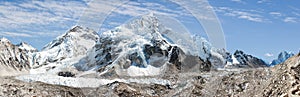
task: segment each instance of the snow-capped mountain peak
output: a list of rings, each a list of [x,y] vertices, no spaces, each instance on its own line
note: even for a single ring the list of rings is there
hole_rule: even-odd
[[[26,51],[30,51],[33,52],[38,51],[38,50],[27,43],[26,42],[22,42],[19,44],[15,46],[17,46],[21,49]]]
[[[75,26],[61,36],[58,37],[50,43],[44,47],[42,51],[40,52],[38,52],[33,56],[36,62],[34,62],[34,66],[38,66],[45,65],[51,63],[58,64],[71,64],[74,62],[76,62],[81,58],[86,55],[87,51],[89,50],[95,45],[99,38],[98,34],[94,31],[88,28],[86,28],[78,26]],[[65,60],[74,60],[70,62],[62,62]]]
[[[148,15],[131,21],[112,30],[108,31],[102,33],[99,41],[93,49],[93,50],[89,52],[90,56],[85,59],[87,60],[80,62],[89,64],[82,64],[77,65],[78,67],[86,69],[91,67],[96,66],[100,67],[105,66],[119,62],[122,60],[131,60],[130,64],[135,66],[147,68],[152,61],[148,60],[150,56],[146,55],[145,48],[152,48],[158,50],[162,53],[168,50],[171,45],[166,40],[160,33],[162,31],[158,28],[159,24],[157,18],[153,16]],[[165,61],[167,55],[168,54],[163,54],[160,59]],[[157,51],[153,51],[153,53]]]
[[[30,70],[29,61],[29,55],[28,57],[27,52],[21,49],[19,49],[19,47],[11,43],[8,39],[4,38],[3,37],[0,41],[0,69],[0,76],[5,75],[3,76],[9,75],[13,75],[24,74],[26,73],[29,68]]]
[[[244,67],[249,68],[249,67],[251,68],[264,67],[268,65],[269,64],[264,63],[266,62],[264,61],[263,60],[258,58],[251,55],[246,54],[242,51],[240,50],[236,50],[234,54],[232,55],[230,64],[227,64],[229,68],[233,66],[234,67],[239,67],[246,68]]]
[[[52,48],[62,44],[63,43],[68,43],[68,42],[80,39],[87,40],[97,41],[98,37],[99,38],[98,34],[94,31],[88,28],[84,28],[79,26],[75,26],[73,27],[67,32],[61,36],[58,37],[50,43],[46,45],[43,49],[44,50],[48,50]],[[90,44],[88,41],[86,46],[94,46],[92,45],[88,45]],[[80,42],[82,41],[78,41],[76,42]],[[80,44],[83,45],[85,44]],[[83,40],[82,42],[84,42]]]
[[[107,31],[102,33],[99,41],[91,51],[86,55],[90,55],[83,59],[77,64],[75,65],[78,69],[83,70],[95,70],[101,72],[109,71],[113,68],[115,68],[115,72],[120,76],[124,75],[127,76],[149,76],[158,75],[164,72],[166,65],[171,64],[178,69],[183,69],[182,67],[186,66],[192,68],[186,65],[201,65],[206,64],[202,61],[208,59],[202,59],[196,55],[187,54],[186,51],[190,51],[187,46],[184,51],[183,49],[184,45],[177,44],[178,36],[181,33],[174,32],[164,26],[160,22],[158,18],[152,15],[145,15],[130,21],[112,30]],[[194,38],[202,44],[202,38]],[[210,64],[206,66],[200,67],[205,69],[210,68]],[[193,41],[192,35],[188,35],[191,42]],[[205,53],[211,53],[207,49]],[[186,42],[182,40],[181,43],[186,43]],[[197,42],[193,42],[194,44]]]
[[[264,61],[250,55],[245,54],[241,51],[237,51],[233,56],[224,49],[219,49],[212,47],[210,43],[205,39],[200,36],[187,33],[183,34],[179,32],[173,31],[169,29],[162,24],[158,18],[152,15],[145,15],[130,21],[112,30],[107,31],[102,33],[98,42],[92,50],[88,52],[87,56],[75,65],[79,70],[95,70],[100,72],[109,71],[108,69],[113,67],[121,74],[133,76],[139,76],[158,75],[163,69],[166,64],[175,64],[175,68],[176,67],[181,70],[186,67],[190,68],[198,65],[203,68],[197,70],[200,71],[213,69],[220,68],[224,68],[227,63],[232,63],[234,68],[245,67],[262,67],[266,65]],[[145,72],[132,74],[132,71],[143,71]]]

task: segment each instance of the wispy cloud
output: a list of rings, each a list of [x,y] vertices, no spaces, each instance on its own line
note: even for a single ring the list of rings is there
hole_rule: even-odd
[[[111,23],[108,25],[113,26],[117,26],[114,24],[120,24],[124,23],[118,18],[122,18],[124,20],[123,16],[129,18],[144,15],[149,13],[153,13],[155,14],[173,18],[193,17],[191,13],[185,9],[181,7],[176,4],[169,1],[161,1],[157,2],[149,1],[151,2],[136,1],[122,2],[124,1],[112,2],[99,0],[99,1],[94,0],[93,2],[90,2],[91,4],[85,12],[83,17],[80,18],[80,20],[79,24],[82,25],[91,25],[93,29],[103,31],[104,28],[99,29],[99,26],[102,27],[107,25],[98,24],[105,21],[116,22],[122,22],[120,23]],[[208,15],[203,13],[202,15],[197,15],[203,19],[210,19],[213,17],[207,16]],[[111,21],[108,19],[102,19],[109,15],[110,19],[119,19],[114,21],[112,20]],[[172,3],[168,5],[163,4],[164,3]],[[125,19],[125,21],[127,20],[129,19]],[[189,21],[185,21],[183,22],[187,22]],[[109,13],[111,14],[106,14]]]
[[[273,57],[274,55],[275,54],[267,53],[264,55],[267,57]]]
[[[275,16],[280,16],[278,17],[283,16],[283,14],[279,12],[271,12],[268,14]]]
[[[34,37],[32,35],[24,33],[20,33],[10,32],[1,32],[0,34],[1,36],[10,37]]]
[[[264,20],[263,19],[258,17],[254,17],[250,15],[241,15],[237,18],[246,19],[250,21],[259,22],[264,22]]]
[[[107,11],[103,10],[97,10],[99,9],[103,9],[104,7],[107,9],[114,9],[114,10],[110,10],[108,11],[113,11],[118,14],[115,15],[121,15],[138,16],[143,15],[150,12],[158,14],[170,16],[174,17],[187,16],[191,16],[191,14],[190,14],[183,9],[171,7],[168,7],[159,3],[151,2],[142,2],[132,1],[126,2],[123,4],[124,2],[117,2],[117,4],[113,2],[111,3],[107,2],[106,1],[104,5],[103,2],[94,1],[90,7],[89,10],[94,13],[105,12]],[[114,8],[118,7],[115,9]]]
[[[261,0],[257,1],[257,3],[265,3],[271,1],[269,0]]]
[[[230,0],[233,2],[241,3],[245,4],[247,3],[241,0]]]
[[[297,23],[297,21],[298,23],[297,18],[293,17],[287,17],[282,21],[289,23]]]
[[[230,1],[237,2],[243,2],[240,0],[232,0]]]
[[[300,17],[300,13],[296,12],[292,12],[293,14],[299,17]]]
[[[72,23],[76,22],[76,21],[80,16],[82,11],[84,10],[85,6],[84,2],[76,1],[61,1],[59,2],[55,1],[47,0],[45,1],[30,1],[10,2],[8,1],[4,2],[0,2],[0,14],[1,12],[0,19],[0,29],[6,31],[15,30],[17,30],[13,32],[21,32],[21,30],[26,30],[37,31],[34,33],[50,32],[54,32],[58,29],[52,29],[54,28],[58,28],[59,30],[64,29],[68,29],[68,27],[73,25]],[[21,35],[22,36],[28,37],[28,35]],[[42,29],[37,29],[40,28]],[[15,35],[17,34],[12,34]]]
[[[216,10],[217,12],[222,13],[226,16],[237,17],[235,18],[243,19],[255,22],[268,22],[268,20],[263,17],[265,16],[260,15],[259,12],[250,10],[248,10],[234,9],[227,7],[217,7]]]

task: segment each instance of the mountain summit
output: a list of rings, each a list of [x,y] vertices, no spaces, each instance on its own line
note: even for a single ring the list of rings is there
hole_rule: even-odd
[[[279,52],[278,58],[274,60],[270,63],[270,66],[274,66],[278,64],[280,64],[287,60],[289,58],[295,55],[291,52],[284,51],[280,53]]]
[[[15,46],[17,46],[21,49],[26,51],[33,52],[37,52],[38,50],[27,43],[26,42],[22,42],[19,44]]]
[[[28,56],[27,51],[19,48],[19,47],[11,43],[8,39],[4,38],[3,37],[0,41],[0,76],[10,76],[22,74],[26,74],[30,68],[30,56]]]
[[[86,55],[87,51],[89,50],[95,45],[99,38],[98,34],[94,31],[88,28],[84,28],[79,26],[75,26],[61,36],[58,37],[50,43],[45,46],[40,52],[37,52],[32,54],[33,62],[33,68],[38,68],[40,67],[45,68],[49,68],[56,67],[59,65],[70,65],[76,62]],[[46,72],[41,69],[42,71],[37,70],[39,71],[32,70],[32,72]]]

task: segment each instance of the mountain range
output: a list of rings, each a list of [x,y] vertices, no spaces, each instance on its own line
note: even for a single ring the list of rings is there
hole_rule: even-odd
[[[76,82],[71,78],[96,78],[115,79],[110,81],[106,80],[99,84],[111,83],[115,81],[119,82],[138,82],[161,83],[170,85],[171,83],[160,79],[171,78],[173,74],[198,73],[216,72],[220,70],[231,71],[237,70],[242,71],[246,69],[261,69],[280,64],[295,54],[284,52],[280,53],[278,59],[269,64],[257,57],[247,54],[241,50],[237,50],[232,54],[224,49],[215,48],[204,38],[200,36],[188,34],[183,36],[181,32],[177,32],[161,24],[159,19],[152,15],[146,15],[130,21],[111,30],[99,34],[92,30],[86,27],[76,26],[72,27],[71,29],[48,44],[40,51],[24,42],[17,45],[12,44],[8,39],[4,38],[0,39],[0,76],[19,76],[17,79],[30,82],[35,81],[39,81],[47,83],[75,87],[94,87],[98,80],[93,83],[79,84],[82,82]],[[138,78],[140,77],[156,77],[152,80],[128,80],[128,78]],[[125,81],[121,78],[127,78]],[[51,79],[48,77],[54,77]]]
[[[7,54],[4,52],[0,52],[3,54],[1,65],[7,64],[8,68],[15,68],[21,70],[24,66],[28,69],[33,69],[41,73],[46,71],[50,68],[61,66],[73,66],[80,70],[86,71],[92,69],[101,72],[108,71],[110,68],[115,67],[124,70],[128,69],[128,73],[134,69],[144,69],[142,70],[136,70],[144,73],[133,74],[138,75],[142,74],[149,75],[159,75],[158,71],[167,64],[171,64],[179,70],[184,69],[188,71],[193,67],[198,66],[198,71],[205,71],[213,69],[234,68],[255,68],[269,66],[263,60],[244,53],[243,51],[239,50],[231,54],[224,49],[219,49],[212,47],[208,41],[200,36],[187,35],[178,39],[181,33],[168,28],[161,24],[158,19],[154,16],[147,15],[131,21],[112,30],[104,32],[100,35],[91,29],[83,27],[77,26],[72,27],[71,29],[48,44],[40,51],[39,51],[28,44],[23,42],[17,45],[13,45],[6,39],[1,39],[1,46],[7,50],[15,52],[8,57],[12,57],[15,59],[5,58]],[[22,63],[16,68],[13,62]],[[123,74],[130,75],[123,72],[117,74]],[[158,70],[154,72],[148,69]],[[279,60],[282,62],[287,58]],[[13,61],[7,63],[6,61]]]

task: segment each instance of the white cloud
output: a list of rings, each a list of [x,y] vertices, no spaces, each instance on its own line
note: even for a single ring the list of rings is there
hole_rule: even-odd
[[[267,57],[273,57],[274,55],[275,54],[267,53],[264,55]]]
[[[18,32],[23,32],[20,30],[31,30],[25,33],[30,33],[38,35],[43,35],[43,34],[47,35],[50,33],[55,33],[51,35],[57,35],[58,31],[63,31],[68,29],[72,26],[78,21],[83,21],[90,22],[91,25],[97,25],[93,28],[98,28],[99,23],[102,23],[98,19],[106,16],[101,13],[107,13],[111,15],[112,14],[108,12],[114,11],[115,16],[120,15],[128,15],[133,17],[146,14],[148,12],[153,12],[157,14],[170,16],[171,17],[183,17],[181,16],[193,17],[190,13],[184,10],[184,8],[169,7],[169,5],[163,5],[159,3],[148,3],[150,2],[137,3],[137,1],[130,1],[124,5],[121,6],[117,3],[112,1],[110,2],[105,2],[102,0],[94,0],[72,1],[55,1],[51,0],[41,1],[36,0],[32,1],[21,1],[17,3],[15,2],[0,2],[0,29],[7,32],[11,31]],[[204,19],[209,19],[211,18],[204,15],[200,16]],[[115,8],[118,7],[118,10],[110,10]],[[91,4],[89,7],[87,3]],[[80,17],[82,16],[89,16],[87,17]],[[84,20],[88,18],[90,20]],[[88,10],[84,9],[88,8]],[[122,2],[121,0],[118,1]]]
[[[246,19],[250,21],[259,22],[263,22],[263,20],[261,18],[249,16],[250,15],[242,15],[237,18]]]
[[[275,16],[283,16],[283,14],[279,12],[271,12],[268,14]]]
[[[0,6],[0,11],[3,13],[4,17],[1,17],[1,20],[5,20],[6,24],[27,24],[36,23],[43,24],[48,24],[52,22],[65,21],[73,20],[74,19],[79,17],[80,16],[80,12],[84,9],[84,5],[79,2],[71,2],[73,1],[65,2],[45,1],[46,2],[38,1],[34,1],[30,2],[26,2],[18,3],[11,2],[7,3],[3,6]]]
[[[0,34],[1,36],[10,37],[34,37],[32,35],[24,33],[20,33],[10,32],[1,32]]]
[[[287,17],[282,21],[292,23],[297,23],[297,18],[293,17]]]
[[[219,7],[214,9],[217,10],[215,11],[222,13],[226,16],[237,17],[235,18],[243,19],[255,22],[268,22],[267,18],[266,20],[262,15],[261,16],[259,11],[248,10],[238,9],[234,9],[227,7]]]
[[[14,32],[21,32],[21,30],[29,30],[34,31],[31,29],[35,29],[35,34],[45,32],[54,32],[58,29],[69,29],[69,27],[75,25],[71,23],[74,23],[80,16],[82,11],[84,10],[85,6],[86,5],[81,2],[77,1],[60,1],[60,2],[49,0],[43,1],[39,1],[33,0],[35,1],[31,1],[9,2],[1,2],[0,5],[0,25],[1,23],[0,28],[2,31],[6,31],[8,32],[12,30],[14,30]],[[23,35],[23,37],[28,37],[27,35]]]
[[[240,0],[232,0],[230,1],[237,2],[243,2]]]
[[[271,1],[269,0],[261,0],[257,1],[257,3],[263,3]]]
[[[230,0],[233,2],[242,3],[244,4],[247,3],[241,0]]]
[[[167,7],[164,5],[157,3],[150,3],[148,2],[140,3],[132,1],[120,6],[119,9],[121,10],[117,10],[115,11],[119,14],[133,16],[138,16],[143,15],[147,13],[152,12],[158,14],[170,16],[175,17],[186,16],[190,16],[190,14],[182,9],[178,9]],[[141,6],[142,5],[144,6]]]
[[[179,6],[174,6],[170,7],[170,5],[165,5],[155,2],[147,2],[131,1],[127,2],[121,1],[114,2],[115,0],[108,2],[110,1],[106,1],[98,0],[100,1],[93,0],[95,1],[89,3],[91,4],[89,7],[85,12],[84,16],[80,18],[80,20],[79,24],[82,25],[92,25],[93,30],[94,29],[98,31],[99,27],[103,27],[102,24],[98,24],[101,23],[106,20],[108,20],[104,18],[110,15],[110,19],[112,17],[116,19],[120,18],[120,16],[125,16],[134,17],[152,13],[169,17],[176,18],[188,17],[192,17],[192,14],[191,14],[183,8]],[[211,16],[208,17],[207,14],[203,14],[199,16],[203,19],[211,19]],[[171,3],[173,2],[169,2],[167,3]],[[100,29],[102,31],[103,28]],[[175,2],[174,5],[176,5]],[[111,21],[114,22],[116,21]]]

